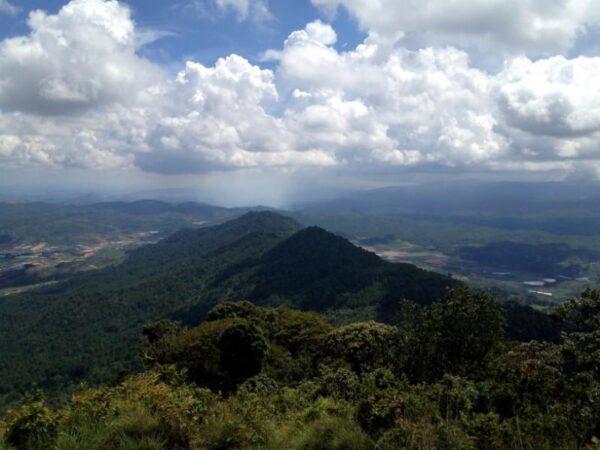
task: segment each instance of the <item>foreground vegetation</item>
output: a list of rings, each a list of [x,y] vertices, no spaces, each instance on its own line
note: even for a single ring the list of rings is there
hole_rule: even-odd
[[[589,290],[555,310],[551,316],[562,332],[560,342],[518,342],[504,340],[502,307],[486,293],[456,286],[440,302],[424,307],[408,301],[400,302],[391,323],[363,322],[335,327],[318,314],[279,308],[259,307],[247,302],[221,303],[212,308],[203,324],[188,330],[173,322],[161,321],[144,327],[141,346],[146,372],[122,377],[122,381],[111,387],[83,388],[62,406],[52,408],[35,395],[9,409],[0,420],[1,439],[5,448],[104,449],[445,449],[565,449],[600,449],[600,291]]]

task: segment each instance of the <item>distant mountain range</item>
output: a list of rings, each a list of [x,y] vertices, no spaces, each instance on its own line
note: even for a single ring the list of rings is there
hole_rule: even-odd
[[[430,221],[456,226],[487,227],[513,231],[526,230],[542,231],[559,235],[578,235],[589,236],[596,235],[600,225],[600,183],[546,182],[542,183],[510,182],[457,182],[453,183],[425,184],[393,187],[363,191],[331,201],[302,208],[298,213],[298,219],[307,223],[333,221],[335,216],[354,214],[391,217],[398,216],[405,220]],[[357,226],[353,222],[348,227]]]
[[[249,211],[268,210],[262,207],[244,208],[226,208],[193,202],[179,203],[175,204],[154,200],[141,200],[130,202],[107,202],[88,204],[22,203],[0,203],[0,228],[4,240],[10,239],[14,243],[47,242],[51,244],[71,244],[96,240],[105,237],[113,238],[125,233],[153,230],[165,234],[170,234],[184,227],[188,227],[219,223],[239,216]]]
[[[499,287],[509,296],[516,296],[544,307],[550,303],[560,303],[600,281],[600,270],[597,264],[600,248],[600,183],[584,182],[465,182],[399,186],[360,192],[331,201],[306,207],[293,213],[296,219],[306,225],[316,225],[341,235],[397,260],[409,261],[424,267],[431,267],[461,276],[475,284]],[[542,294],[528,292],[522,283],[531,280],[557,279],[557,283],[547,287]]]

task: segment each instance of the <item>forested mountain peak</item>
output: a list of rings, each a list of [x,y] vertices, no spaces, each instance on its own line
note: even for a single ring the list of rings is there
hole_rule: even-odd
[[[359,308],[378,307],[384,304],[388,305],[398,298],[409,298],[418,303],[431,303],[442,295],[446,287],[455,284],[455,281],[435,273],[422,270],[412,265],[387,263],[378,256],[354,245],[346,239],[316,227],[308,227],[283,240],[263,254],[259,262],[258,270],[250,282],[255,286],[249,298],[258,303],[280,304],[284,297],[292,305],[301,309],[322,311],[331,308]]]
[[[354,245],[346,239],[315,226],[311,226],[301,230],[276,246],[265,255],[265,259],[276,260],[285,259],[287,263],[295,264],[304,260],[310,259],[322,264],[326,261],[332,264],[341,265],[359,265],[364,269],[383,265],[384,261],[375,254]]]
[[[154,245],[143,246],[130,253],[130,262],[136,261],[146,265],[154,263],[161,264],[170,264],[185,259],[201,257],[236,242],[250,234],[261,234],[272,239],[284,238],[301,229],[301,225],[292,219],[277,213],[269,211],[251,211],[239,217],[215,226],[183,229]]]
[[[276,212],[270,211],[250,211],[237,218],[222,225],[223,229],[232,230],[245,230],[248,232],[257,232],[270,233],[279,235],[283,235],[300,230],[302,226],[292,218]]]

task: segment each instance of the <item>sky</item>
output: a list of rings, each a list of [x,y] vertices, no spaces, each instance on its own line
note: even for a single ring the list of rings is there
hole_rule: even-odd
[[[203,200],[232,204],[262,203],[280,206],[298,199],[336,194],[345,190],[428,180],[459,178],[539,180],[597,180],[600,176],[600,0],[155,0],[0,0],[0,189],[17,189],[103,191],[155,189],[187,189],[201,194]]]

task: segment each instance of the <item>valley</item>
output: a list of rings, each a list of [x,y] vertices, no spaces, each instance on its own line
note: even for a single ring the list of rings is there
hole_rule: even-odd
[[[474,185],[466,182],[452,185],[420,185],[365,191],[319,205],[313,205],[293,214],[301,223],[318,225],[346,237],[390,261],[411,263],[424,268],[453,276],[474,286],[491,289],[503,299],[516,299],[544,310],[578,295],[585,289],[600,283],[600,214],[596,206],[600,201],[600,193],[595,186],[559,183],[481,183]],[[548,191],[554,196],[553,201],[548,198]]]
[[[528,271],[519,270],[518,264],[513,267],[509,264],[498,265],[494,257],[481,262],[461,258],[460,255],[450,253],[446,254],[431,248],[423,248],[407,242],[391,240],[390,242],[368,245],[361,244],[367,239],[357,239],[355,243],[389,261],[409,263],[425,269],[445,274],[450,273],[456,278],[473,286],[493,289],[497,291],[504,291],[504,295],[509,298],[518,298],[527,303],[543,309],[562,303],[566,299],[574,297],[587,288],[600,283],[600,264],[592,261],[581,271],[571,272],[561,270],[560,266],[551,270],[541,267],[533,267]]]

